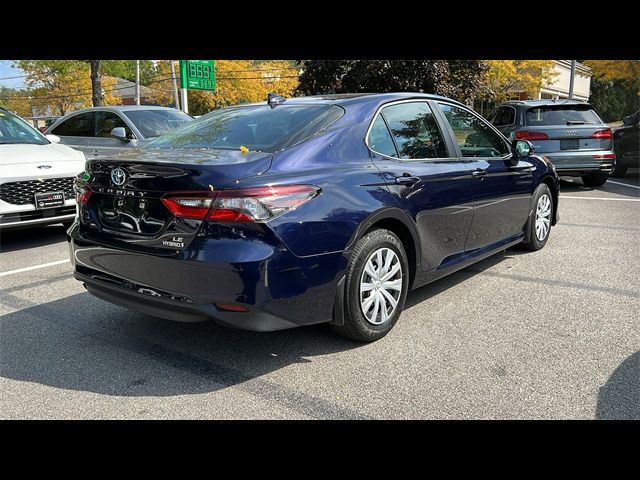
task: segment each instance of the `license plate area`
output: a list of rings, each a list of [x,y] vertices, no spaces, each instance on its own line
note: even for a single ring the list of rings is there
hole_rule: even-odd
[[[563,150],[578,150],[579,148],[579,139],[563,139],[561,140],[560,141],[560,149]]]
[[[42,193],[35,193],[34,195],[35,205],[36,209],[40,210],[64,206],[65,202],[65,196],[64,192],[46,192]]]

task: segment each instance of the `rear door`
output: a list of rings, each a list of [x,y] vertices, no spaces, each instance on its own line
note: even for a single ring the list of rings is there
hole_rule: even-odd
[[[86,157],[89,158],[89,139],[93,134],[94,112],[85,112],[71,116],[63,121],[49,133],[60,137],[61,143],[69,146],[73,148],[84,152]]]
[[[430,102],[414,100],[391,103],[381,109],[370,128],[366,142],[371,149],[373,162],[382,172],[391,192],[395,194],[401,208],[410,214],[416,223],[421,245],[421,267],[426,271],[445,265],[464,253],[464,245],[473,215],[472,178],[473,161],[458,157],[448,135],[443,135]]]
[[[522,233],[528,217],[530,198],[532,193],[534,165],[526,160],[521,160],[516,164],[512,164],[510,146],[506,140],[478,115],[467,109],[445,102],[438,102],[440,110],[446,118],[452,134],[456,141],[461,160],[472,160],[474,168],[473,177],[474,216],[464,248],[467,253],[501,242]]]
[[[89,141],[89,153],[91,157],[106,156],[111,156],[125,151],[137,145],[136,142],[124,142],[110,135],[113,128],[123,127],[130,139],[134,138],[130,128],[118,114],[110,111],[96,111],[94,123],[93,134]]]
[[[517,133],[518,138],[530,140],[534,144],[537,154],[558,153],[567,153],[567,162],[571,162],[570,153],[584,154],[589,152],[610,151],[613,146],[610,128],[599,117],[591,106],[587,104],[561,104],[530,107],[524,113],[524,127],[521,127]],[[561,156],[553,160],[557,167],[562,167],[563,157]]]

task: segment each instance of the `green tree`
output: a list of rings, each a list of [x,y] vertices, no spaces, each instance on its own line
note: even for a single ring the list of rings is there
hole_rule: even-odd
[[[306,60],[301,63],[304,70],[300,78],[298,92],[304,95],[357,92],[383,92],[408,91],[434,93],[451,97],[464,101],[485,95],[486,91],[485,79],[488,68],[487,62],[479,60]]]
[[[102,73],[104,75],[122,78],[135,83],[136,75],[136,60],[102,60]],[[154,80],[157,74],[157,64],[150,60],[140,60],[140,83],[145,84]]]
[[[593,79],[591,87],[591,93],[589,101],[601,117],[606,122],[613,122],[621,120],[623,117],[631,114],[640,109],[640,98],[636,93],[634,89],[629,87],[628,83],[620,80],[605,80]]]
[[[17,66],[26,73],[26,82],[30,90],[29,94],[32,98],[32,104],[42,107],[48,107],[61,116],[71,110],[92,106],[92,95],[91,68],[88,61],[61,60],[22,60],[16,62]],[[104,91],[104,104],[111,105],[120,103],[120,98],[113,92],[115,80],[104,78],[102,82],[100,94]]]

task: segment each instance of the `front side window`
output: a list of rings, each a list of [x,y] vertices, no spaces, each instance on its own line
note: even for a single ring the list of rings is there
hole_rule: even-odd
[[[436,120],[427,102],[410,102],[392,105],[384,108],[381,113],[390,129],[398,153],[398,157],[402,159],[422,159],[447,158],[447,150]]]
[[[94,114],[93,111],[72,116],[64,121],[51,131],[52,134],[60,136],[70,136],[89,137],[93,136],[92,122]]]
[[[464,157],[499,157],[509,153],[509,147],[506,141],[497,133],[484,121],[467,110],[451,105],[441,103],[439,104],[453,131],[457,142]]]
[[[42,145],[50,143],[42,135],[17,116],[5,111],[0,110],[0,144],[31,144]]]
[[[301,142],[314,135],[330,125],[344,114],[344,109],[334,105],[322,105],[282,104],[273,109],[265,104],[242,107],[230,107],[214,111],[199,118],[148,143],[147,148],[204,148],[238,150],[241,146],[252,150],[273,153]]]
[[[131,135],[130,129],[126,124],[123,119],[113,112],[101,111],[96,112],[95,123],[95,136],[109,138],[111,137],[111,131],[115,128],[120,127],[124,127],[128,136]]]

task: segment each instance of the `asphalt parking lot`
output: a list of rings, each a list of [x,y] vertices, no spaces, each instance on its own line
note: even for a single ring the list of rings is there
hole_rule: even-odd
[[[409,293],[406,310],[388,337],[366,346],[337,337],[324,325],[265,334],[226,329],[212,323],[179,324],[135,313],[91,297],[72,276],[63,226],[54,226],[2,234],[0,258],[0,418],[130,419],[157,418],[232,419],[259,418],[284,419],[325,418],[350,419],[384,418],[483,419],[521,418],[640,419],[640,180],[637,170],[631,170],[624,179],[612,179],[599,189],[584,188],[580,180],[562,182],[559,224],[552,231],[547,247],[536,254],[510,249],[440,281]]]

